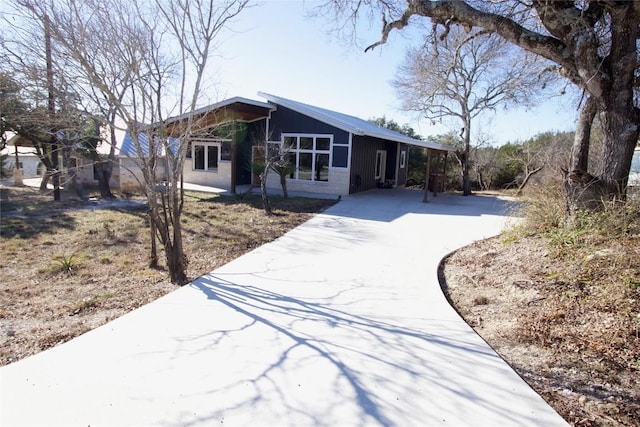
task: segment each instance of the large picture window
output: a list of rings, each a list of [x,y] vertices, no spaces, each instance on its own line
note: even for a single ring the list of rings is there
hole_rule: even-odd
[[[289,178],[301,180],[324,182],[328,181],[329,177],[330,152],[333,135],[290,135],[284,134],[284,143],[288,152],[288,156],[295,169]]]

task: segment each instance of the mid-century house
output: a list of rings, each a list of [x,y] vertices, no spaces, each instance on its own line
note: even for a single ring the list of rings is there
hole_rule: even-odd
[[[408,146],[413,145],[426,148],[433,152],[446,155],[453,148],[431,142],[414,139],[353,116],[264,93],[258,93],[263,97],[275,108],[265,122],[269,141],[278,141],[290,147],[291,158],[295,163],[295,170],[287,181],[288,190],[341,195],[347,195],[379,187],[402,187],[406,184],[408,161]],[[276,176],[267,183],[270,188],[279,187],[279,182]]]
[[[404,187],[407,177],[409,144],[427,148],[430,154],[445,155],[453,148],[427,141],[417,140],[353,116],[264,93],[258,93],[266,102],[239,97],[232,98],[201,108],[195,112],[196,133],[189,142],[190,146],[184,166],[184,182],[220,188],[235,192],[238,185],[257,184],[257,178],[252,173],[252,163],[260,161],[263,156],[265,142],[276,145],[284,145],[284,154],[295,165],[287,180],[288,191],[323,194],[346,195],[381,187]],[[115,186],[123,190],[138,186],[140,172],[135,163],[136,151],[129,135],[124,135],[118,148],[118,163],[114,171]],[[267,187],[274,192],[280,191],[280,180],[276,173],[270,173]],[[80,167],[79,175],[90,180],[92,172],[85,167]],[[168,120],[169,129],[180,124],[183,117],[176,117]]]
[[[251,172],[251,164],[262,156],[265,140],[272,144],[284,144],[287,156],[294,165],[294,169],[287,179],[288,190],[312,193],[346,195],[381,187],[402,187],[406,184],[408,161],[408,145],[414,145],[427,148],[433,153],[446,155],[453,148],[426,141],[417,140],[356,117],[264,93],[258,93],[267,103],[239,97],[232,98],[196,111],[200,132],[190,142],[184,173],[184,182],[218,187],[235,191],[236,186],[257,183]],[[280,190],[279,176],[272,172],[267,183],[269,189]],[[218,124],[227,122],[235,125],[225,127]],[[122,151],[126,152],[126,139]]]

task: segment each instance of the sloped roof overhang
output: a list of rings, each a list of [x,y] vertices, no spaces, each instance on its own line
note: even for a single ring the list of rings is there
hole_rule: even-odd
[[[200,130],[231,121],[253,122],[264,118],[268,118],[271,112],[277,108],[274,105],[241,97],[235,97],[197,109],[193,113],[196,128]],[[166,123],[170,128],[181,122],[187,118],[189,114],[185,114],[167,119]]]
[[[374,123],[352,116],[280,97],[259,91],[258,95],[266,99],[271,103],[282,106],[331,125],[335,127],[359,136],[368,136],[426,148],[441,152],[447,152],[454,151],[453,147],[438,144],[434,142],[415,139],[389,129],[379,126]]]

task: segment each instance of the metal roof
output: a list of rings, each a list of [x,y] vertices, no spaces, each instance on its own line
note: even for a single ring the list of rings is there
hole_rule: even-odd
[[[266,99],[273,104],[280,105],[284,107],[326,123],[356,135],[367,136],[438,150],[445,151],[454,151],[454,147],[438,144],[434,142],[415,139],[389,129],[379,126],[374,123],[356,117],[330,110],[310,105],[258,91],[258,95]]]

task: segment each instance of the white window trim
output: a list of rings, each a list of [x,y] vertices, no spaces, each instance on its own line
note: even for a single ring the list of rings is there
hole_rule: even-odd
[[[328,154],[329,158],[327,167],[329,172],[332,170],[333,152],[333,148],[334,134],[319,134],[297,133],[282,133],[281,138],[281,144],[284,144],[285,138],[297,138],[297,143],[295,148],[290,148],[287,152],[292,153],[296,153],[296,163],[295,167],[294,178],[288,178],[286,179],[301,182],[312,183],[320,185],[327,184],[329,181],[319,181],[314,179],[316,174],[315,171],[315,161],[312,164],[311,180],[303,179],[298,179],[300,156],[297,154],[311,153],[314,158],[316,154]],[[304,149],[299,149],[300,138],[313,138],[315,147],[315,140],[319,138],[329,139],[329,146],[328,150]]]
[[[375,167],[375,171],[374,175],[375,175],[374,179],[377,181],[383,181],[386,174],[386,168],[387,150],[376,150]]]
[[[218,148],[217,153],[217,165],[222,162],[221,157],[221,153],[222,143],[227,141],[222,139],[210,140],[202,140],[194,139],[190,141],[191,145],[191,159],[192,171],[197,172],[218,172],[219,167],[208,169],[208,152],[207,147],[211,146],[215,146]],[[196,146],[204,146],[204,169],[195,169],[195,150]]]
[[[406,167],[406,157],[407,151],[405,150],[401,150],[400,153],[400,168],[403,169]]]

